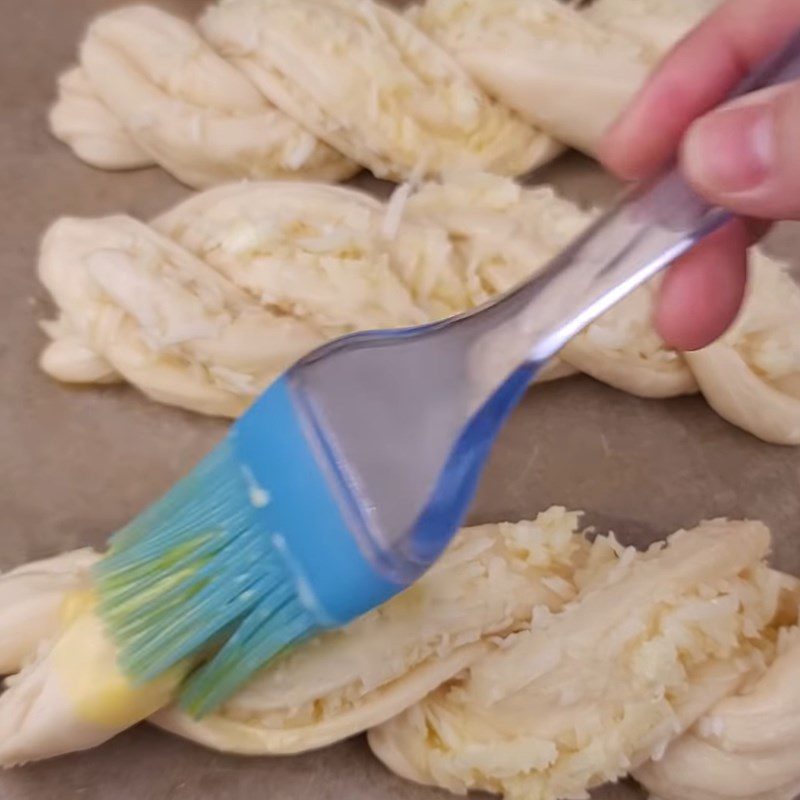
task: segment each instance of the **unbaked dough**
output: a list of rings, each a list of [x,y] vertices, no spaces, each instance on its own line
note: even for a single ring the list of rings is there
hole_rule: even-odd
[[[363,193],[340,187],[321,185],[272,183],[256,185],[241,184],[217,189],[192,197],[153,222],[153,226],[173,239],[268,309],[308,322],[331,338],[357,330],[418,325],[428,321],[431,315],[416,303],[408,287],[400,280],[403,259],[416,263],[432,255],[425,234],[437,234],[426,229],[389,240],[380,234],[385,212],[383,204]],[[439,263],[430,265],[431,270],[447,269],[447,251],[440,248],[432,253],[439,256]]]
[[[342,187],[299,183],[233,184],[196,195],[162,215],[150,227],[126,217],[86,220],[64,219],[54,224],[43,240],[38,271],[60,311],[56,319],[43,326],[52,340],[40,359],[44,370],[66,382],[107,382],[123,378],[155,399],[205,413],[237,416],[270,381],[302,355],[328,339],[355,330],[416,325],[470,309],[540,268],[591,218],[547,188],[525,189],[497,176],[471,175],[447,184],[426,184],[399,206],[397,197],[385,205],[363,193]],[[569,374],[570,366],[556,360],[540,379]],[[224,309],[213,306],[219,296]]]
[[[125,217],[58,221],[43,239],[39,273],[60,310],[56,319],[43,325],[52,340],[41,356],[42,369],[64,382],[130,382],[155,399],[205,413],[238,416],[257,393],[307,351],[334,337],[357,330],[417,325],[472,309],[537,272],[591,222],[595,214],[561,198],[548,186],[525,188],[508,179],[485,173],[457,173],[445,181],[401,185],[386,204],[352,188],[293,182],[228,184],[194,196],[159,216],[148,226]],[[729,421],[770,442],[800,445],[800,289],[785,265],[756,248],[752,252],[751,281],[741,318],[722,340],[701,351],[683,354],[666,347],[651,324],[656,281],[635,291],[570,341],[538,378],[545,381],[581,371],[612,386],[642,397],[671,397],[701,390],[713,408]],[[209,293],[226,295],[237,310],[202,322]],[[135,295],[115,284],[121,280],[139,287]],[[161,334],[152,331],[152,315],[160,316]]]
[[[50,639],[59,631],[62,621],[61,613],[64,598],[67,593],[84,587],[88,582],[88,571],[98,558],[89,547],[44,560],[35,561],[7,572],[0,577],[0,676],[18,672],[36,650],[39,643]]]
[[[637,780],[654,795],[664,800],[793,800],[800,791],[800,761],[798,757],[800,736],[800,627],[782,628],[777,641],[778,655],[764,674],[743,687],[739,692],[720,701],[685,734],[672,743],[661,760],[649,762],[634,773]],[[794,593],[794,613],[797,620],[797,593]]]
[[[91,591],[62,594],[62,625],[52,640],[41,641],[18,673],[7,678],[5,691],[0,696],[0,764],[7,767],[95,747],[144,719],[168,702],[186,673],[185,665],[174,668],[149,684],[133,686],[117,665],[117,652],[94,608]]]
[[[72,381],[76,373],[70,354],[83,366],[88,349],[107,370],[119,375],[153,399],[204,413],[237,416],[286,366],[324,341],[322,333],[301,320],[271,312],[201,261],[153,229],[129,217],[117,216],[95,220],[61,219],[52,226],[42,241],[38,274],[59,308],[59,316],[45,327],[54,342],[45,351],[40,362],[45,369],[61,368],[56,377]],[[52,347],[58,348],[58,358],[53,356]]]
[[[428,275],[426,282],[433,284],[432,297],[439,301],[441,311],[451,314],[480,305],[531,276],[585,229],[595,216],[595,210],[585,211],[572,202],[563,198],[550,186],[525,187],[515,182],[484,173],[450,174],[444,182],[428,182],[410,192],[401,221],[414,222],[424,221],[446,232],[452,253],[453,270],[434,282]],[[413,286],[419,279],[407,273],[406,281]],[[417,296],[425,294],[419,289],[414,289]]]
[[[80,52],[80,66],[67,72],[59,82],[59,98],[51,113],[51,130],[87,162],[103,168],[120,169],[157,163],[190,186],[205,187],[236,178],[279,178],[342,179],[363,165],[382,177],[437,175],[452,169],[479,169],[518,176],[548,161],[564,149],[559,140],[592,153],[604,128],[623,107],[661,53],[704,14],[710,0],[676,7],[654,0],[647,7],[658,16],[654,24],[636,7],[640,0],[599,0],[580,13],[555,0],[432,0],[402,15],[371,0],[228,0],[206,10],[198,28],[148,6],[130,6],[98,17],[89,28]]]
[[[82,68],[74,66],[59,77],[57,87],[58,99],[50,111],[49,122],[51,130],[56,137],[69,145],[80,159],[93,166],[103,169],[131,169],[148,166],[154,163],[150,155],[136,143],[121,121],[101,100]]]
[[[561,197],[548,185],[528,189],[514,182],[483,173],[452,175],[444,182],[429,182],[411,194],[404,208],[404,219],[409,221],[424,220],[447,232],[451,254],[450,259],[457,269],[440,273],[433,281],[431,273],[421,276],[430,287],[429,294],[444,316],[479,306],[499,294],[507,291],[539,270],[586,227],[595,215],[595,211],[585,211]],[[566,377],[578,372],[574,364],[555,356],[536,377],[539,382]],[[407,280],[417,283],[419,278],[409,276]],[[400,187],[395,194],[400,195],[405,187]],[[414,267],[414,275],[419,275],[419,267]]]
[[[562,351],[561,356],[580,370],[605,383],[641,397],[662,398],[694,393],[698,388],[694,377],[682,354],[666,346],[654,328],[652,317],[659,281],[655,280],[631,293],[569,342]]]
[[[770,535],[760,523],[713,521],[641,552],[621,546],[612,535],[590,541],[578,531],[580,514],[553,507],[530,522],[485,525],[461,530],[439,562],[415,586],[341,630],[322,634],[261,671],[217,711],[197,722],[169,704],[190,665],[184,663],[152,683],[134,687],[116,665],[117,654],[96,614],[89,569],[101,556],[87,549],[34,563],[0,576],[0,633],[8,688],[0,697],[0,765],[9,766],[97,746],[142,719],[213,749],[252,755],[291,753],[322,747],[373,726],[369,742],[381,759],[403,776],[460,791],[473,785],[515,797],[574,797],[592,785],[639,767],[636,777],[666,800],[724,800],[746,797],[787,800],[799,782],[800,708],[796,677],[800,649],[798,580],[770,570],[763,563]]]
[[[555,507],[530,522],[472,527],[461,532],[431,571],[406,592],[338,632],[325,633],[263,671],[214,714],[197,722],[173,707],[155,716],[155,724],[216,749],[256,755],[298,752],[320,747],[350,736],[389,719],[486,654],[494,641],[528,625],[533,607],[558,610],[577,593],[573,575],[589,556],[590,545],[578,532],[578,515]]]
[[[244,75],[215,52],[190,24],[152,6],[127,6],[97,17],[89,27],[80,49],[80,67],[70,70],[59,81],[59,99],[50,114],[51,127],[56,136],[70,144],[80,157],[96,166],[121,169],[156,163],[190,186],[205,187],[240,178],[259,179],[288,177],[324,180],[343,180],[356,172],[359,167],[323,143],[270,103]]]
[[[89,569],[100,557],[88,549],[33,564],[0,577],[0,629],[15,655],[3,667],[13,674],[0,701],[0,763],[7,766],[96,746],[147,716],[152,723],[216,750],[257,755],[297,752],[320,747],[379,724],[372,743],[395,768],[414,751],[392,733],[444,697],[458,709],[451,721],[451,743],[463,724],[477,732],[502,707],[518,731],[519,713],[552,731],[565,730],[595,742],[587,753],[616,757],[623,743],[591,713],[623,702],[629,710],[620,725],[649,754],[704,714],[718,699],[737,690],[745,674],[791,698],[793,689],[774,677],[793,639],[797,605],[796,586],[760,563],[770,541],[766,528],[756,523],[715,522],[673,537],[666,550],[657,545],[644,554],[623,547],[611,536],[590,541],[578,532],[579,515],[554,507],[531,522],[480,526],[460,531],[441,560],[415,586],[341,630],[320,635],[262,671],[215,713],[197,722],[168,704],[189,666],[185,663],[153,683],[134,687],[116,666],[116,652],[96,614]],[[548,746],[526,734],[525,739],[485,752],[470,750],[486,770],[500,761],[510,766]],[[785,719],[796,726],[794,707],[787,703]],[[450,788],[445,767],[434,780]],[[666,696],[651,695],[654,686],[667,686]],[[791,603],[780,602],[785,591],[792,593]]]
[[[752,253],[748,291],[739,319],[721,339],[703,350],[685,354],[688,362],[708,402],[722,417],[769,442],[795,445],[800,444],[800,287],[785,266],[756,249]]]
[[[413,174],[440,174],[449,170],[486,170],[508,175],[522,175],[557,152],[552,140],[485,95],[451,56],[397,13],[369,0],[237,0],[209,7],[198,22],[199,29],[216,50],[247,74],[271,101],[322,139],[380,177],[405,178]]]
[[[288,753],[311,749],[353,735],[402,711],[485,653],[491,642],[528,625],[533,607],[557,610],[577,594],[573,576],[592,551],[588,541],[578,532],[579,514],[554,507],[531,522],[480,526],[463,530],[430,572],[409,590],[341,630],[323,634],[263,671],[215,713],[197,722],[175,708],[166,709],[152,718],[155,724],[216,749],[252,754]],[[9,647],[3,671],[12,674],[7,692],[0,696],[0,764],[7,766],[95,746],[167,705],[188,664],[145,686],[133,686],[117,668],[116,653],[96,615],[88,569],[100,557],[88,549],[29,565],[0,577],[0,630]]]
[[[530,628],[516,635],[414,707],[368,734],[373,752],[401,776],[461,793],[474,788],[516,799],[580,797],[591,787],[617,779],[649,758],[660,756],[666,745],[774,655],[768,630],[778,609],[779,577],[759,565],[769,546],[769,534],[761,524],[716,521],[673,535],[664,549],[656,547],[644,554],[622,549],[618,559],[586,575],[577,598],[558,613],[535,613]]]
[[[602,134],[633,96],[653,66],[651,53],[634,40],[595,24],[574,8],[558,0],[428,0],[424,4],[410,8],[410,19],[444,46],[492,96],[559,140],[590,154],[594,153]]]

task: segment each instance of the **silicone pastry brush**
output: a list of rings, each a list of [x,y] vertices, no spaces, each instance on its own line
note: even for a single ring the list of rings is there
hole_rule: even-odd
[[[282,650],[322,629],[341,626],[412,584],[441,553],[461,523],[497,432],[538,371],[574,334],[730,218],[727,213],[701,201],[674,170],[631,193],[533,278],[477,311],[420,328],[355,334],[329,344],[302,359],[271,386],[234,425],[222,443],[164,497],[112,537],[108,553],[94,570],[101,614],[118,647],[122,669],[136,682],[151,680],[184,659],[200,664],[183,687],[182,705],[194,715],[206,714]],[[737,95],[800,76],[800,36],[740,86]]]

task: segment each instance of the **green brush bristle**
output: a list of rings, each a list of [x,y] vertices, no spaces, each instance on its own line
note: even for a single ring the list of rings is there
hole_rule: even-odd
[[[223,701],[264,664],[281,651],[316,631],[316,625],[297,597],[294,580],[250,500],[248,484],[227,440],[154,506],[112,537],[109,553],[94,569],[100,602],[100,612],[120,650],[120,665],[136,683],[152,680],[180,662],[219,650],[188,682],[184,701],[193,714],[205,714]]]

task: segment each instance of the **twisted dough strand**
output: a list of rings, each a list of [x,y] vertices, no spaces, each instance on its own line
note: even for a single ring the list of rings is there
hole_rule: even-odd
[[[477,176],[457,185],[428,185],[410,200],[395,230],[386,230],[394,209],[357,190],[318,184],[283,183],[226,185],[190,198],[148,225],[122,215],[95,220],[60,219],[46,232],[41,249],[38,274],[58,306],[58,317],[44,326],[52,341],[40,357],[43,369],[60,380],[71,382],[126,380],[154,399],[209,414],[238,417],[256,395],[295,360],[325,340],[359,329],[414,325],[471,308],[543,264],[584,226],[588,217],[547,188],[527,190],[495,176]],[[543,380],[570,372],[557,360]]]
[[[763,561],[771,537],[762,523],[717,520],[680,533],[642,553],[621,545],[612,534],[588,540],[578,529],[579,514],[555,507],[528,522],[483,525],[460,532],[435,567],[410,590],[342,629],[320,635],[268,666],[214,713],[196,721],[169,704],[183,675],[179,671],[150,684],[132,685],[117,668],[115,651],[96,615],[89,571],[101,556],[88,549],[25,565],[0,577],[0,637],[7,688],[0,698],[0,761],[5,767],[97,746],[159,709],[149,722],[218,751],[266,756],[313,750],[372,727],[370,741],[379,756],[402,776],[459,790],[480,785],[512,798],[582,797],[589,786],[629,771],[650,755],[653,759],[633,774],[649,789],[670,800],[790,800],[800,778],[796,753],[800,735],[798,579],[770,570]]]
[[[371,749],[391,769],[406,778],[461,793],[480,789],[515,800],[585,797],[588,789],[619,778],[651,758],[658,760],[665,748],[702,715],[739,689],[750,676],[757,682],[775,655],[770,637],[759,643],[749,633],[774,617],[777,577],[774,573],[751,574],[734,565],[742,555],[732,549],[765,546],[764,529],[742,527],[737,531],[718,519],[677,534],[643,558],[624,552],[608,573],[601,571],[581,585],[580,596],[557,614],[534,613],[532,625],[478,661],[409,710],[369,732]],[[678,800],[702,800],[703,795],[680,794],[681,779],[665,773],[661,786],[678,788],[665,796]],[[763,686],[766,705],[795,694]],[[787,750],[798,743],[795,730],[779,740]],[[747,584],[751,581],[765,591],[766,603]],[[797,764],[782,774],[797,779]],[[738,768],[747,773],[746,756]],[[715,572],[729,576],[722,580],[711,576]],[[767,726],[778,716],[766,714]],[[796,712],[786,717],[796,725]],[[755,774],[751,786],[764,778]]]
[[[365,166],[381,177],[433,176],[455,170],[483,170],[516,177],[553,158],[562,148],[557,139],[591,153],[603,128],[637,88],[661,51],[651,35],[662,27],[636,18],[622,33],[609,24],[628,0],[596,0],[598,23],[556,0],[432,0],[402,15],[372,0],[229,0],[208,8],[196,27],[150,6],[130,6],[100,16],[90,25],[80,49],[79,65],[59,80],[59,98],[50,115],[51,128],[80,158],[100,168],[121,169],[156,163],[190,186],[207,187],[238,178],[340,180]],[[672,14],[660,9],[675,30],[686,30],[699,14]]]
[[[155,399],[206,413],[238,417],[253,398],[298,357],[324,341],[357,330],[420,324],[471,309],[514,285],[545,264],[587,225],[592,216],[543,186],[528,190],[509,180],[481,173],[399,189],[387,204],[351,188],[309,183],[241,183],[218,187],[190,198],[147,225],[121,216],[92,221],[61,219],[43,239],[39,270],[60,311],[57,319],[44,325],[52,340],[40,362],[46,372],[66,382],[108,382],[124,378]],[[756,249],[753,255],[751,290],[739,321],[719,342],[699,352],[683,354],[667,348],[651,325],[653,286],[642,287],[571,340],[539,379],[547,380],[582,371],[616,388],[644,397],[670,397],[701,390],[714,410],[732,423],[770,442],[800,445],[800,289],[783,265]]]
[[[152,6],[130,6],[101,15],[92,23],[80,48],[80,66],[67,72],[59,81],[59,98],[49,117],[54,135],[68,143],[81,158],[98,167],[117,169],[156,163],[190,186],[209,186],[240,178],[256,179],[289,177],[340,180],[353,175],[359,167],[311,135],[308,131],[267,101],[248,79],[204,42],[193,26]]]

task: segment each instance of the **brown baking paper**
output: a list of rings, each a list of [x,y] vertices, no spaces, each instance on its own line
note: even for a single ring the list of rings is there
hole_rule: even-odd
[[[0,275],[0,453],[0,569],[84,545],[102,545],[106,536],[168,487],[223,435],[226,423],[155,404],[128,387],[73,389],[57,384],[39,371],[35,362],[45,340],[36,323],[51,311],[35,276],[37,238],[58,215],[92,216],[121,211],[146,219],[189,193],[158,168],[125,173],[100,172],[84,165],[47,133],[46,116],[58,73],[72,62],[82,30],[92,15],[114,5],[100,0],[0,0]],[[775,535],[774,565],[800,575],[800,450],[767,445],[721,420],[699,396],[665,401],[640,400],[582,377],[531,390],[499,440],[471,513],[471,522],[525,519],[554,503],[588,511],[586,521],[640,546],[707,517],[757,517],[770,525]],[[299,757],[246,759],[213,753],[143,725],[94,750],[0,774],[1,800],[251,800],[255,798],[431,800],[449,795],[409,784],[388,773],[369,753],[362,738]],[[553,181],[570,197],[586,203],[607,200],[615,190],[613,182],[582,158],[567,157],[534,178]],[[786,225],[773,240],[773,249],[785,256],[799,251],[800,227]],[[642,796],[631,784],[601,789],[594,796],[617,800]],[[161,4],[190,16],[201,7],[197,0]]]

